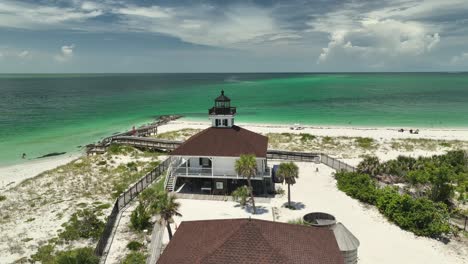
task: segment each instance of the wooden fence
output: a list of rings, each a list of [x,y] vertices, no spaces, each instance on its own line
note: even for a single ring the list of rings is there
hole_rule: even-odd
[[[279,150],[268,150],[267,153],[267,159],[271,159],[290,160],[296,161],[313,162],[320,162],[320,153],[302,152],[285,151]]]
[[[327,155],[322,153],[321,155],[320,162],[336,170],[337,171],[345,171],[352,172],[356,171],[356,168],[341,161],[335,158],[333,158]]]
[[[150,172],[144,176],[137,182],[128,189],[118,197],[110,214],[107,220],[107,222],[95,249],[95,255],[102,256],[111,237],[119,212],[144,190],[152,183],[162,175],[168,168],[172,159],[168,158],[161,163]]]
[[[322,163],[338,171],[343,171],[341,170],[353,172],[357,169],[356,168],[337,159],[331,157],[326,154],[322,153],[304,152],[299,152],[276,150],[267,150],[267,159],[275,159],[296,161],[311,162]]]

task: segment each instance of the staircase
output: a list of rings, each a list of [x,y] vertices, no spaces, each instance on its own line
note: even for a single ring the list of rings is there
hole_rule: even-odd
[[[167,176],[165,187],[166,191],[171,192],[173,192],[175,187],[175,181],[176,177],[171,173],[170,172]]]

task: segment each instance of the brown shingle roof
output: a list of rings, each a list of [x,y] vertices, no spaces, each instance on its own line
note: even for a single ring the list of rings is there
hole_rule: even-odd
[[[214,156],[237,157],[243,154],[253,154],[257,157],[266,157],[268,141],[267,137],[237,126],[233,126],[232,128],[219,128],[211,127],[204,130],[191,137],[171,153],[171,155],[202,156]]]
[[[343,264],[344,260],[340,252],[332,230],[321,228],[304,226],[253,219],[227,219],[225,220],[185,221],[180,225],[172,239],[157,262],[159,264],[173,263],[184,264],[238,263],[243,264],[291,264],[295,263],[322,264]]]

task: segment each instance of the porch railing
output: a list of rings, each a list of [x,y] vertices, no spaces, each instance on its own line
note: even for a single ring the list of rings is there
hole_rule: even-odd
[[[240,179],[244,177],[240,175],[239,175],[231,170],[227,170],[217,169],[213,170],[212,168],[195,168],[178,167],[174,172],[175,176],[196,177],[209,177],[224,178],[222,177],[231,178],[238,178]],[[262,172],[257,172],[256,177],[253,178],[262,178],[266,176],[270,176],[270,172],[269,167],[268,169]]]

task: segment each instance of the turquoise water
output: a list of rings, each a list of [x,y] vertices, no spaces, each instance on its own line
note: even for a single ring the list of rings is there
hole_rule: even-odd
[[[148,122],[159,115],[178,114],[194,120],[207,120],[207,109],[213,105],[212,101],[222,88],[238,108],[237,122],[290,123],[364,126],[421,127],[468,127],[468,73],[377,74],[131,74],[57,75],[0,75],[0,164],[5,165],[21,162],[20,153],[27,153],[28,158],[34,158],[51,152],[74,151],[80,146],[96,141],[105,136],[128,129],[133,126]]]

